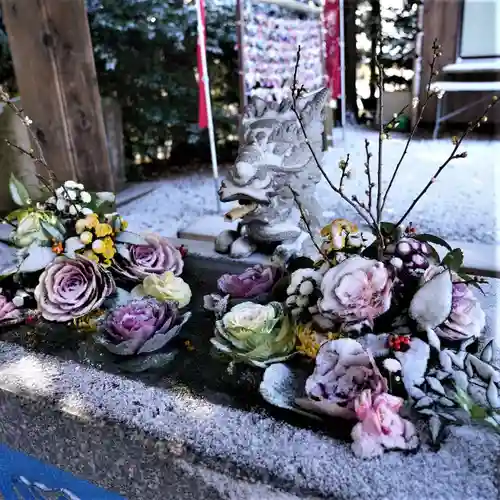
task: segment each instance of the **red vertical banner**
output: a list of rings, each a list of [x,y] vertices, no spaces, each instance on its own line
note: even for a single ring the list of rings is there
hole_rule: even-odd
[[[325,0],[324,7],[325,49],[325,63],[328,82],[332,97],[335,99],[341,97],[341,75],[340,30],[340,17],[339,0]]]
[[[198,0],[200,4],[201,18],[201,26],[198,26],[197,60],[197,61],[199,96],[199,102],[198,123],[200,128],[203,129],[208,127],[208,120],[206,96],[205,86],[206,68],[203,68],[202,55],[202,51],[206,49],[206,34],[205,11],[204,0]]]

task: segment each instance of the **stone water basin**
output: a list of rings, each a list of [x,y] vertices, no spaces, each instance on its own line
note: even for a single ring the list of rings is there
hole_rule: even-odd
[[[239,272],[249,264],[264,259],[256,255],[251,262],[236,262],[213,254],[209,243],[187,242],[189,250],[184,277],[193,289],[192,316],[176,343],[177,355],[169,364],[157,371],[137,374],[120,372],[107,353],[96,347],[89,335],[60,327],[36,330],[32,327],[21,327],[1,334],[0,353],[0,440],[131,498],[330,498],[334,499],[369,498],[399,499],[454,498],[500,498],[500,437],[482,429],[464,428],[455,430],[441,449],[436,453],[425,446],[416,454],[389,453],[379,459],[363,462],[352,455],[347,440],[350,428],[342,421],[320,424],[266,405],[258,393],[261,371],[239,365],[234,373],[228,373],[227,363],[210,354],[211,318],[202,309],[202,295],[215,290],[215,282],[222,272]],[[496,304],[498,282],[494,280],[486,288],[487,295],[482,299],[488,315],[488,335],[497,330],[498,318]]]

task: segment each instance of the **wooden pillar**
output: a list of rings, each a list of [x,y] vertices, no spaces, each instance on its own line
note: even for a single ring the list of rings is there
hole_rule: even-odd
[[[107,152],[105,130],[88,23],[84,0],[2,0],[2,13],[11,49],[16,77],[25,112],[33,121],[33,127],[42,145],[47,160],[59,181],[73,179],[84,183],[88,189],[103,190],[114,190],[114,181]]]
[[[426,90],[430,74],[430,62],[433,56],[432,49],[432,45],[435,38],[442,47],[442,56],[438,59],[437,66],[438,72],[446,65],[455,62],[456,58],[458,36],[458,32],[460,28],[460,2],[456,0],[424,0],[423,25],[424,31],[422,51],[422,63],[420,89],[420,104],[425,100]],[[436,99],[432,99],[426,108],[423,118],[423,122],[434,122],[436,107]],[[435,80],[444,79],[441,73]]]

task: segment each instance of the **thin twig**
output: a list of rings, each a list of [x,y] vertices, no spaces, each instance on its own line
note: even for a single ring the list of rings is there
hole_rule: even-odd
[[[335,186],[326,173],[318,159],[316,154],[309,140],[301,117],[297,107],[297,95],[299,95],[300,97],[301,89],[297,89],[297,79],[296,81],[297,72],[300,60],[300,46],[298,47],[296,63],[294,74],[294,78],[291,89],[292,89],[292,109],[297,119],[307,145],[315,163],[331,189],[353,208],[368,225],[375,230],[371,221],[352,200],[347,197],[339,188]]]
[[[369,145],[370,145],[369,141],[365,138],[365,150],[366,156],[365,169],[365,173],[367,176],[368,188],[365,192],[368,198],[368,210],[371,215],[372,208],[372,191],[375,184],[371,181],[370,161],[372,154],[369,150]]]
[[[413,201],[410,206],[396,224],[397,227],[402,224],[411,211],[425,194],[432,184],[433,184],[444,169],[453,159],[464,158],[467,156],[465,152],[464,153],[456,154],[456,153],[464,139],[468,136],[470,132],[476,128],[481,122],[485,120],[486,115],[490,112],[491,108],[497,104],[498,99],[493,99],[481,116],[474,122],[469,124],[469,125],[459,138],[455,142],[455,146],[449,156],[437,170],[433,176],[420,193]]]
[[[383,159],[382,155],[383,149],[383,143],[385,132],[384,133],[383,114],[384,107],[383,102],[384,85],[383,68],[379,56],[377,56],[377,63],[379,76],[378,80],[379,92],[378,110],[379,120],[378,156],[377,175],[377,199],[376,218],[377,226],[380,226],[382,215],[382,171],[383,165],[382,163]],[[379,50],[381,50],[380,39],[379,41]]]
[[[289,185],[288,186],[292,194],[295,202],[300,212],[301,218],[305,225],[308,233],[315,247],[321,256],[324,258],[325,262],[332,264],[329,259],[327,255],[321,248],[316,241],[312,230],[308,221],[307,215],[299,199],[298,193]]]
[[[346,179],[350,177],[350,172],[348,169],[350,157],[350,154],[347,154],[346,160],[341,160],[340,166],[341,172],[341,176],[339,184],[339,190],[342,192],[345,179]]]
[[[393,184],[401,165],[408,151],[410,144],[412,141],[415,133],[423,117],[424,112],[428,103],[435,93],[430,91],[430,88],[434,78],[437,74],[435,67],[438,57],[441,55],[440,48],[436,38],[433,43],[433,58],[430,64],[430,74],[426,89],[426,98],[420,110],[419,116],[413,126],[404,148],[403,152],[398,162],[392,175],[384,196],[382,204],[382,211],[384,207],[390,190]]]
[[[13,111],[23,124],[28,132],[33,142],[36,146],[39,154],[37,156],[32,149],[28,150],[13,143],[7,140],[5,140],[8,145],[18,150],[22,153],[30,157],[34,161],[43,165],[49,177],[48,183],[52,192],[55,192],[54,187],[54,179],[60,184],[64,191],[69,202],[73,207],[77,215],[81,213],[77,208],[76,205],[69,195],[65,185],[57,180],[55,174],[48,164],[44,156],[41,144],[37,136],[31,128],[27,117],[21,109],[11,101],[10,97],[0,85],[0,100],[6,104]],[[47,181],[43,182],[47,187]]]
[[[35,159],[45,167],[49,175],[53,174],[45,158],[43,153],[43,149],[40,142],[38,138],[27,122],[27,118],[24,114],[22,110],[17,107],[17,105],[12,102],[9,95],[0,87],[0,100],[5,103],[8,107],[12,109],[22,122],[27,130],[33,142],[36,146],[38,151],[38,156],[33,155],[35,154],[29,155],[34,159]]]

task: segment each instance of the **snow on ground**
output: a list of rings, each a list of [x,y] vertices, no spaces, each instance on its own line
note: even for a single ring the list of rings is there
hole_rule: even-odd
[[[500,243],[500,141],[491,141],[471,139],[459,151],[466,150],[468,154],[467,158],[454,160],[447,166],[425,196],[415,208],[409,219],[422,231],[430,231],[449,239],[490,243]],[[178,229],[205,215],[216,213],[216,205],[213,181],[209,172],[163,180],[155,192],[120,209],[134,230],[157,230],[166,235],[174,236]],[[448,157],[453,147],[449,138],[435,141],[426,139],[413,141],[388,198],[384,219],[394,221],[402,215],[415,197],[434,174],[437,169]],[[350,153],[351,157],[352,177],[346,183],[348,193],[363,197],[366,189],[364,138],[368,138],[373,155],[371,162],[373,179],[376,175],[377,151],[377,136],[375,132],[359,129],[348,129],[344,141],[338,141],[336,146],[324,155],[323,164],[331,179],[339,179],[338,161]],[[325,211],[332,212],[335,216],[356,219],[353,210],[333,192],[324,180],[318,185],[318,199]],[[383,157],[385,168],[384,181],[386,186],[406,143],[405,136],[395,137],[385,142]]]

